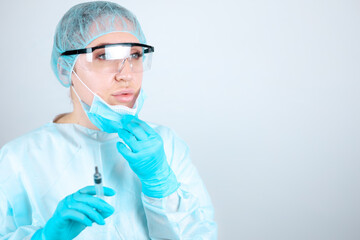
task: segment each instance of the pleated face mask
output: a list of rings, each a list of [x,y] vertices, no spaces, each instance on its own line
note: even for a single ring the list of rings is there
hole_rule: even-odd
[[[122,105],[110,105],[104,100],[90,89],[86,85],[79,77],[73,70],[73,72],[75,75],[84,86],[94,95],[93,100],[90,106],[83,102],[77,93],[74,87],[72,86],[74,92],[82,106],[90,121],[98,128],[102,131],[110,133],[117,133],[119,128],[123,128],[123,121],[129,121],[132,117],[137,117],[143,105],[145,98],[144,93],[142,88],[132,109]]]

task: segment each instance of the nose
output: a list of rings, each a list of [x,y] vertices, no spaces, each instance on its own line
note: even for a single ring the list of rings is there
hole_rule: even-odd
[[[128,58],[126,58],[120,62],[118,68],[118,70],[115,76],[115,78],[117,81],[121,81],[121,80],[125,81],[129,81],[132,80],[133,76],[132,75],[131,63]]]

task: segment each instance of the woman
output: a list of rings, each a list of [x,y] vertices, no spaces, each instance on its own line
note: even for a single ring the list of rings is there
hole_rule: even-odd
[[[215,239],[217,232],[216,224],[213,219],[213,208],[205,187],[190,160],[186,144],[175,135],[169,128],[144,122],[137,117],[144,100],[142,88],[142,73],[150,67],[153,47],[147,44],[139,23],[132,13],[115,3],[98,1],[80,4],[73,7],[63,16],[56,29],[52,58],[52,66],[56,76],[64,86],[69,87],[74,107],[73,112],[60,115],[52,122],[5,145],[0,151],[0,237],[7,239],[195,239]],[[105,197],[100,196],[94,186],[94,170],[96,166],[102,176]]]

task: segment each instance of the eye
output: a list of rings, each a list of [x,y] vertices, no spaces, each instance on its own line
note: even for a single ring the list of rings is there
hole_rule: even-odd
[[[102,49],[95,49],[97,50],[93,51],[92,56],[93,56],[93,60],[106,60],[108,58],[107,53],[105,50],[106,49],[100,48]]]
[[[138,59],[142,57],[144,55],[140,52],[135,52],[131,54],[131,58],[134,59]]]
[[[106,58],[106,54],[100,54],[96,56],[96,59],[103,60],[107,59]]]

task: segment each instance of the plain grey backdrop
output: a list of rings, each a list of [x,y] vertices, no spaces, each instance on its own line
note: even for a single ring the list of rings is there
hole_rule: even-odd
[[[258,0],[246,1],[236,0],[128,1],[116,1],[134,12],[141,23],[149,44],[156,46],[152,70],[144,75],[144,88],[148,96],[141,115],[142,119],[171,127],[188,143],[193,161],[205,182],[212,199],[219,228],[219,239],[272,240],[304,239],[343,240],[360,239],[360,64],[360,1],[356,0],[276,0],[270,1]],[[81,1],[71,0],[54,1],[42,0],[0,1],[1,54],[0,109],[1,145],[52,120],[56,114],[72,111],[68,91],[58,83],[50,68],[50,57],[56,24],[68,9]]]

